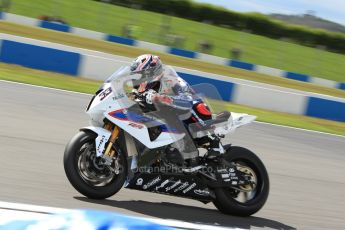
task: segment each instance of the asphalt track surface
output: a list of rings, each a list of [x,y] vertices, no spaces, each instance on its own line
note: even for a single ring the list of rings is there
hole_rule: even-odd
[[[345,229],[345,167],[345,138],[337,136],[257,123],[239,129],[231,138],[232,144],[246,147],[257,153],[266,165],[270,176],[271,184],[270,196],[264,208],[252,217],[242,218],[220,214],[212,204],[205,205],[197,201],[125,189],[109,199],[101,201],[89,200],[76,192],[65,177],[62,160],[65,145],[79,128],[88,124],[88,118],[84,112],[85,107],[90,99],[89,95],[80,94],[0,81],[0,152],[1,156],[0,177],[0,201],[6,201],[66,208],[88,208],[113,211],[138,216],[180,220],[194,223],[211,224],[222,226],[257,229],[269,228],[274,229]]]

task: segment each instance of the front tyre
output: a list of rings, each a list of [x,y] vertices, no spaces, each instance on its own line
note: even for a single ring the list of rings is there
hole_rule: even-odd
[[[104,199],[113,195],[119,191],[124,183],[126,177],[127,167],[125,155],[118,155],[118,162],[120,166],[119,174],[116,174],[113,169],[114,167],[114,163],[110,166],[106,166],[102,163],[101,158],[96,156],[95,143],[96,133],[85,131],[81,131],[74,136],[66,146],[64,154],[64,167],[67,178],[75,189],[82,194],[89,198],[96,199]]]
[[[217,188],[215,191],[216,199],[213,203],[220,211],[226,214],[240,216],[249,216],[255,213],[261,209],[265,203],[268,197],[269,191],[269,179],[268,174],[265,167],[262,162],[254,153],[247,149],[240,147],[230,147],[226,152],[224,157],[226,161],[235,163],[239,167],[243,167],[254,179],[255,177],[256,184],[255,188],[247,192],[241,191],[236,190],[228,188]],[[243,188],[244,191],[248,188]]]

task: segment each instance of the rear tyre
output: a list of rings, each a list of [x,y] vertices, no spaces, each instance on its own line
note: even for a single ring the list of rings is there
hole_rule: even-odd
[[[97,136],[95,133],[86,131],[81,131],[75,135],[66,146],[64,154],[64,167],[67,178],[75,189],[82,194],[89,198],[96,199],[104,199],[113,195],[119,191],[123,185],[126,178],[127,167],[126,158],[123,154],[119,155],[120,173],[116,174],[112,169],[101,164],[100,158],[96,156],[95,145],[95,139]],[[110,166],[114,168],[114,163]]]
[[[254,176],[257,183],[255,189],[249,192],[240,192],[233,189],[225,188],[217,188],[215,191],[216,199],[213,203],[220,211],[226,214],[240,216],[249,216],[255,213],[261,209],[265,203],[268,197],[269,191],[269,178],[265,167],[262,162],[254,153],[247,149],[240,147],[230,147],[225,154],[226,161],[235,163],[243,166],[249,169],[249,172]]]

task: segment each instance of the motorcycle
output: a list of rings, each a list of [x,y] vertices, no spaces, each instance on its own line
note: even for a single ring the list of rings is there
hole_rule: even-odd
[[[244,114],[225,112],[213,116],[213,119],[202,125],[198,124],[193,124],[182,132],[175,128],[171,118],[166,118],[167,114],[176,116],[175,122],[187,111],[175,105],[156,105],[161,107],[163,112],[159,113],[161,108],[154,112],[143,109],[143,103],[138,95],[131,92],[132,82],[142,77],[136,74],[131,74],[129,66],[124,66],[110,76],[92,98],[85,112],[90,116],[91,126],[82,128],[70,141],[65,148],[64,157],[64,167],[67,178],[77,191],[89,198],[96,199],[104,199],[114,195],[122,188],[165,194],[197,200],[206,203],[212,202],[222,213],[240,216],[249,216],[260,210],[266,202],[269,192],[269,178],[265,167],[261,160],[251,151],[245,148],[231,145],[224,145],[219,141],[239,127],[250,123],[255,120],[255,116]],[[183,151],[177,146],[186,135],[190,136],[198,152],[198,165],[192,167],[173,159],[180,158],[179,151]],[[217,140],[217,148],[211,147],[213,140]]]

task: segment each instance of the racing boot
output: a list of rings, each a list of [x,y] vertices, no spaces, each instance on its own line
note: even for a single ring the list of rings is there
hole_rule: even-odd
[[[182,166],[184,163],[184,159],[181,153],[178,149],[172,147],[166,150],[166,152],[165,157],[169,163],[174,164],[178,166]]]
[[[208,148],[207,157],[209,159],[214,159],[216,158],[225,152],[225,151],[221,143],[219,138],[214,136],[210,138],[210,144]]]
[[[186,160],[187,166],[187,167],[192,168],[197,167],[199,165],[199,161],[198,157],[193,157],[195,158],[191,158]]]

